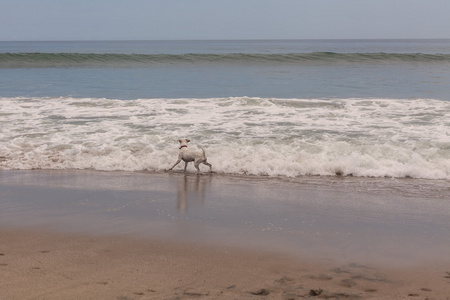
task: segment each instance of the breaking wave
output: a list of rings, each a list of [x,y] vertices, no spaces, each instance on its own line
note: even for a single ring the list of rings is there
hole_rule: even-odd
[[[184,137],[190,138],[194,149],[198,144],[205,148],[209,160],[216,172],[228,174],[248,174],[260,176],[345,175],[379,177],[404,177],[438,179],[450,179],[450,102],[430,99],[339,99],[331,100],[309,99],[286,99],[233,97],[235,98],[117,100],[94,98],[0,98],[0,169],[82,169],[138,171],[162,171],[168,169],[176,160],[178,149],[177,139]],[[195,170],[191,165],[190,172]]]
[[[249,54],[241,53],[219,54],[108,54],[86,53],[0,53],[0,68],[47,68],[70,67],[115,67],[181,64],[269,64],[273,63],[280,64],[346,64],[350,63],[367,64],[394,63],[450,63],[450,54],[394,53],[345,53],[323,52],[315,52],[313,53],[263,54]]]

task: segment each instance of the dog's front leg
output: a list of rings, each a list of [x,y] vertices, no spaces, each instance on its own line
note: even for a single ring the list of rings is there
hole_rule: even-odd
[[[181,162],[181,158],[180,157],[177,161],[169,170],[172,170],[175,166]]]
[[[186,173],[188,163],[189,162],[185,161],[185,165],[184,170]]]

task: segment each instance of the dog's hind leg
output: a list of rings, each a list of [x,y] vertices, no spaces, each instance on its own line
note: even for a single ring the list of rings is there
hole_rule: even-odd
[[[197,173],[200,173],[200,169],[199,166],[200,162],[194,162],[194,165],[197,170]]]
[[[210,170],[211,173],[212,171],[212,165],[211,164],[206,161],[208,160],[204,160],[202,163],[208,166],[209,166]]]

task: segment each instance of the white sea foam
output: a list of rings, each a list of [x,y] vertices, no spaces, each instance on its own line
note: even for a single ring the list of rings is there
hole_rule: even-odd
[[[162,171],[175,162],[178,149],[177,140],[182,137],[191,138],[192,147],[199,145],[204,147],[215,171],[223,173],[280,176],[325,175],[381,176],[439,179],[450,179],[450,102],[430,99],[342,99],[326,100],[304,99],[239,98],[117,100],[90,98],[0,98],[0,169],[73,169],[122,170],[132,171],[141,170]]]

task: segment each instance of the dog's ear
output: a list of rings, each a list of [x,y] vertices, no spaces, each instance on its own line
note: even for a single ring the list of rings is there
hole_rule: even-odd
[[[190,142],[190,140],[188,139],[185,140],[188,142]]]
[[[182,141],[183,140],[179,139],[178,142],[181,143]]]

